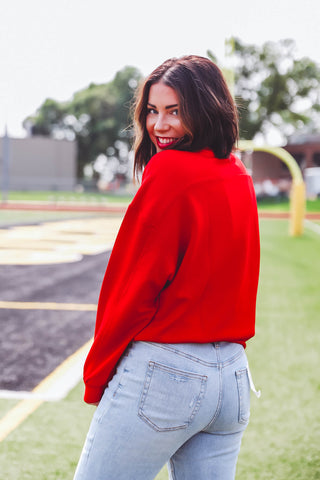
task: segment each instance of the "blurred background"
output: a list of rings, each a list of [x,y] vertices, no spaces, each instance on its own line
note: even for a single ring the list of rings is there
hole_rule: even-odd
[[[317,0],[308,0],[304,2],[271,0],[263,7],[253,0],[217,5],[210,0],[169,2],[165,0],[156,9],[145,0],[127,3],[125,7],[116,2],[78,0],[47,2],[32,0],[27,3],[14,0],[3,4],[0,19],[0,143],[2,200],[15,199],[14,191],[106,192],[131,195],[135,190],[132,184],[132,133],[130,107],[138,82],[166,58],[192,53],[212,58],[221,68],[233,73],[227,77],[232,84],[240,115],[240,137],[260,143],[283,146],[295,157],[307,181],[308,198],[316,198],[320,191],[319,170],[308,170],[320,167],[320,70],[319,31],[320,5]],[[243,157],[253,176],[258,197],[282,198],[288,195],[291,179],[289,171],[282,161],[266,153],[256,152]]]

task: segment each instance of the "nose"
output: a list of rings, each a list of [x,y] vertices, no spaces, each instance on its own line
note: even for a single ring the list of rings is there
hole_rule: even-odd
[[[159,114],[157,117],[154,127],[154,130],[160,132],[162,132],[168,130],[169,126],[166,120],[166,116]]]

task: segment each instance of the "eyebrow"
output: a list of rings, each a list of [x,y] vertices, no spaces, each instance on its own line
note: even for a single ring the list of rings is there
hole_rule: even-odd
[[[164,108],[166,109],[170,109],[176,107],[178,107],[178,104],[171,104],[173,105],[169,105]],[[149,102],[148,101],[148,105],[153,108],[157,109],[157,107]]]

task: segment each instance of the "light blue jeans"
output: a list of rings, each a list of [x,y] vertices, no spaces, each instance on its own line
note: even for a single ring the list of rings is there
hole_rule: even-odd
[[[116,374],[108,386],[94,415],[78,465],[74,480],[153,480],[167,461],[170,478],[176,480],[231,480],[235,478],[236,463],[243,433],[249,421],[250,403],[250,383],[246,355],[242,346],[234,343],[196,344],[166,344],[143,342],[133,342],[120,362]]]

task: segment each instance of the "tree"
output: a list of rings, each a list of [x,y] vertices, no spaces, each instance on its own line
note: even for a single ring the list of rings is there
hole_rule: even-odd
[[[26,129],[33,135],[38,135],[49,136],[53,135],[55,131],[59,131],[60,129],[64,128],[64,118],[67,112],[68,104],[60,103],[50,98],[48,98],[37,111],[36,115],[31,116],[24,120],[23,124]]]
[[[78,177],[82,177],[84,167],[88,164],[93,164],[99,155],[105,155],[106,160],[108,152],[113,159],[117,158],[120,166],[128,161],[122,151],[129,151],[132,132],[128,127],[130,107],[136,87],[141,77],[140,72],[134,67],[127,66],[117,73],[111,82],[103,84],[91,84],[86,88],[75,93],[72,99],[68,102],[61,103],[48,98],[39,108],[35,114],[25,119],[24,126],[30,131],[31,135],[43,135],[58,138],[76,139],[78,149]]]
[[[310,131],[319,130],[320,120],[320,66],[310,59],[306,57],[299,59],[295,59],[295,42],[289,39],[273,42],[267,42],[260,47],[255,45],[245,44],[238,39],[234,39],[233,52],[233,58],[235,82],[234,89],[236,101],[238,105],[240,117],[240,136],[244,139],[253,139],[259,132],[264,136],[274,127],[285,138],[298,129],[306,128]],[[210,50],[207,55],[212,56]]]
[[[270,127],[274,126],[286,137],[295,130],[312,123],[316,120],[315,112],[319,113],[320,109],[319,97],[320,75],[320,68],[310,58],[294,59],[295,45],[294,40],[283,40],[277,43],[267,42],[261,48],[251,45],[244,45],[239,40],[235,40],[235,95],[238,100],[240,111],[240,126],[241,136],[246,139],[252,139],[259,132],[266,134]]]

